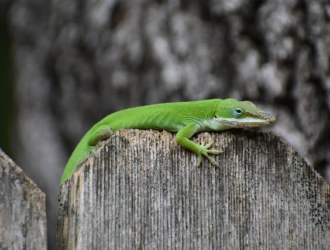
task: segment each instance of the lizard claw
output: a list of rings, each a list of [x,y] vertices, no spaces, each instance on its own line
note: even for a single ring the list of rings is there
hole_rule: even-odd
[[[223,151],[215,150],[208,150],[213,144],[213,142],[209,143],[205,145],[205,142],[202,142],[202,144],[200,146],[201,149],[199,154],[198,155],[198,162],[197,166],[200,166],[202,158],[202,155],[208,159],[211,163],[213,165],[217,167],[219,167],[219,164],[212,158],[207,154],[218,154],[223,153]]]
[[[205,144],[203,141],[202,145],[202,147],[203,145],[206,149],[210,148],[213,144],[214,142],[213,141],[211,142],[206,145]],[[204,146],[204,145],[205,145],[206,146]]]

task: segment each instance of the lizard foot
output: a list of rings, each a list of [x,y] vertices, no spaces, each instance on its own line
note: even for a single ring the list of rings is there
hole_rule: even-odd
[[[208,150],[213,144],[213,142],[209,143],[205,145],[205,144],[203,141],[201,145],[200,144],[200,149],[201,149],[199,154],[198,155],[198,165],[196,166],[200,166],[202,158],[202,155],[208,159],[211,163],[213,165],[217,167],[220,167],[218,163],[212,158],[207,154],[218,154],[223,153],[223,151],[215,150]]]

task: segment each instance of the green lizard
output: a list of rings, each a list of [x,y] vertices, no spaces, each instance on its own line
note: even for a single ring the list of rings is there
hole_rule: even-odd
[[[80,162],[87,158],[99,142],[108,139],[115,130],[122,129],[144,129],[165,130],[171,132],[177,132],[176,137],[177,143],[198,155],[198,167],[204,155],[214,166],[220,166],[207,154],[218,154],[223,152],[216,150],[209,150],[213,142],[207,144],[203,143],[199,145],[189,140],[195,133],[207,131],[218,131],[227,130],[233,128],[244,128],[259,127],[273,124],[276,120],[272,115],[258,108],[250,101],[238,101],[234,99],[213,99],[207,100],[157,104],[132,108],[116,112],[109,115],[96,124],[89,130],[76,147],[67,164],[61,180],[61,184],[71,177]]]

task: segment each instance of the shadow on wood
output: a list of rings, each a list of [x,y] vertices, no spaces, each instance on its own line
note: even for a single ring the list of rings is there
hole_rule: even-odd
[[[23,172],[0,148],[0,249],[46,249],[47,245],[46,210],[46,199],[45,195]]]
[[[204,158],[200,167],[196,168],[197,156],[176,144],[173,134],[166,132],[135,130],[119,130],[96,150],[96,156],[90,156],[75,173],[72,178],[61,186],[59,199],[60,203],[58,221],[57,243],[59,249],[165,249],[169,248],[188,249],[242,249],[248,245],[251,249],[326,249],[330,244],[330,189],[324,180],[289,146],[273,133],[269,133],[235,130],[219,133],[202,133],[192,139],[197,143],[215,141],[213,148],[224,150],[223,154],[212,156],[220,164],[221,168],[215,168]]]

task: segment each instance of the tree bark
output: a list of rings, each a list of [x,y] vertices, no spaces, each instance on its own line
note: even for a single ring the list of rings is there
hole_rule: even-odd
[[[0,249],[47,249],[47,243],[46,210],[46,199],[44,193],[28,178],[25,175],[19,167],[0,150]]]
[[[330,182],[330,93],[329,82],[330,34],[329,1],[315,0],[295,0],[249,1],[245,0],[225,1],[203,0],[190,1],[184,0],[139,0],[135,1],[121,0],[56,0],[51,1],[31,0],[0,0],[0,10],[9,9],[5,14],[10,31],[15,64],[15,92],[17,108],[16,119],[11,129],[13,158],[47,195],[49,247],[55,242],[57,192],[60,180],[66,161],[81,138],[90,127],[109,113],[133,106],[163,102],[232,97],[242,100],[250,100],[276,116],[278,122],[271,128],[297,150],[316,169]]]
[[[71,178],[61,186],[57,239],[58,249],[244,249],[247,245],[251,249],[327,249],[330,244],[330,189],[326,182],[289,146],[280,138],[272,133],[266,133],[236,130],[222,133],[201,133],[193,140],[198,143],[214,141],[213,148],[222,149],[224,153],[213,157],[220,165],[220,169],[213,166],[204,158],[201,167],[196,167],[197,156],[176,144],[173,134],[165,132],[134,130],[119,130],[82,164]]]

